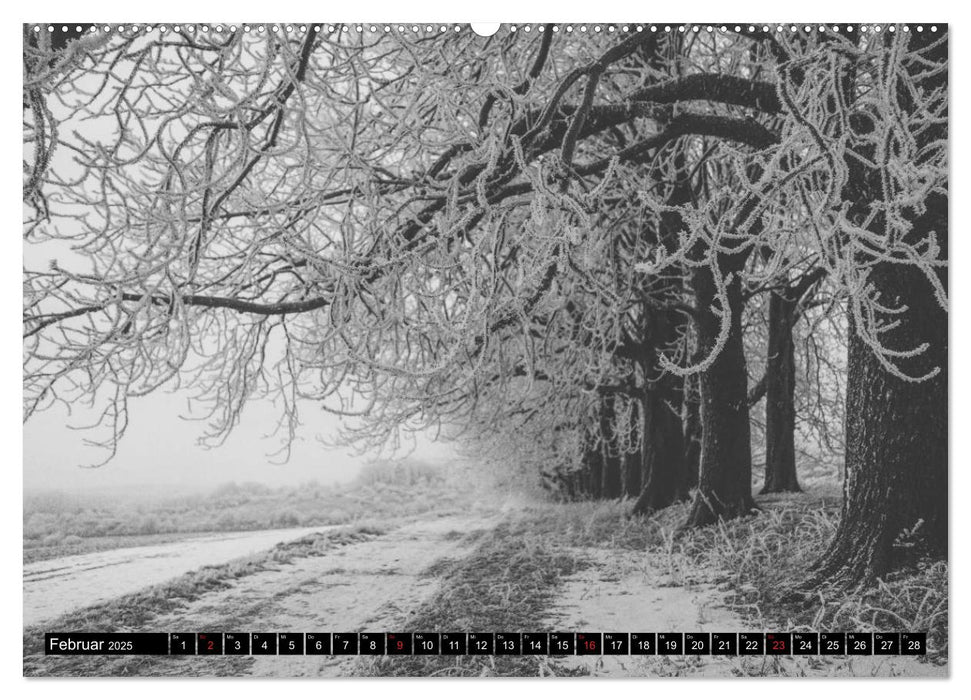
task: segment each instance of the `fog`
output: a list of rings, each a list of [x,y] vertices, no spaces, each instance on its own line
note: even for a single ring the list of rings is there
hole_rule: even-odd
[[[67,426],[83,426],[90,418],[76,412],[71,417],[61,405],[35,415],[24,426],[24,489],[48,489],[109,492],[153,489],[178,492],[204,490],[229,481],[254,481],[274,486],[293,485],[313,479],[321,483],[345,482],[353,479],[368,460],[378,457],[406,457],[434,462],[451,459],[453,452],[449,446],[423,438],[393,454],[359,454],[352,450],[323,444],[317,437],[334,438],[341,419],[311,406],[302,408],[303,424],[288,461],[275,454],[281,446],[280,437],[266,436],[279,417],[270,401],[254,401],[245,408],[240,424],[221,447],[209,450],[197,444],[205,429],[205,423],[178,417],[185,411],[185,399],[178,394],[158,393],[131,401],[130,424],[114,458],[100,468],[85,467],[105,459],[107,451],[84,444],[96,434]]]

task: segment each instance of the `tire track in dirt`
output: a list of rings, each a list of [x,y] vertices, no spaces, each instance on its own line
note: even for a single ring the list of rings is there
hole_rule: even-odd
[[[129,594],[207,565],[216,565],[265,550],[275,545],[314,533],[338,530],[340,525],[283,529],[188,535],[179,541],[101,551],[29,563],[23,566],[24,625],[36,625],[82,607]]]
[[[496,525],[496,516],[464,515],[446,517],[409,524],[369,541],[343,546],[320,556],[304,557],[279,567],[242,578],[230,589],[205,594],[177,612],[154,619],[152,627],[162,630],[301,632],[318,631],[395,631],[439,583],[433,576],[421,576],[426,569],[443,559],[462,557],[472,549],[475,535]],[[271,677],[333,677],[350,675],[356,657],[312,656],[255,656],[246,671],[248,675]]]

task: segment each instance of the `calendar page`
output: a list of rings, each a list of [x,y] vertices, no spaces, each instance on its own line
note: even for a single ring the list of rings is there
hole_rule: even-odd
[[[946,677],[948,673],[948,25],[944,23],[236,23],[29,23],[23,25],[23,672],[24,676],[335,677]]]

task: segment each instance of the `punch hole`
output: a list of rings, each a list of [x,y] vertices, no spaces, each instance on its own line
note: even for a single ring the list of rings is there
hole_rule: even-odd
[[[490,37],[500,30],[501,24],[499,23],[473,23],[470,25],[473,32],[477,35],[483,37]]]

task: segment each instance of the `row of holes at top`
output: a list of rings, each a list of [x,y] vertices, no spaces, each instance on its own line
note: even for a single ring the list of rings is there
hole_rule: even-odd
[[[897,25],[731,25],[568,25],[555,25],[508,25],[506,31],[545,32],[548,26],[554,32],[620,32],[624,33],[645,31],[658,32],[742,32],[825,32],[830,31],[838,33],[897,31]],[[359,32],[405,32],[444,33],[451,29],[456,32],[463,31],[464,25],[372,25],[242,25],[243,32],[290,32],[323,31],[329,33],[354,31]],[[204,33],[212,31],[217,33],[237,31],[237,25],[174,25],[93,25],[88,28],[88,32],[147,33],[157,30],[162,33],[169,31],[193,33],[197,31]],[[73,31],[77,34],[86,30],[79,25],[34,25],[33,31],[62,32]],[[482,36],[490,36],[500,29],[500,25],[471,25],[470,30]],[[914,25],[913,30],[919,32],[925,31],[924,25]],[[926,28],[933,33],[938,31],[937,25],[931,25]],[[906,32],[912,29],[911,25],[901,25],[901,30]]]

